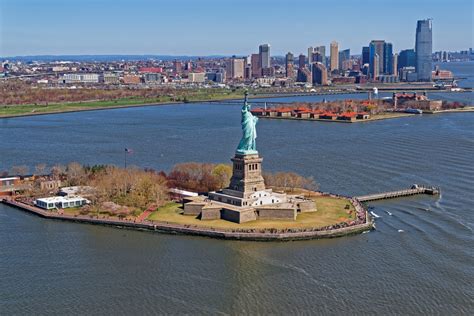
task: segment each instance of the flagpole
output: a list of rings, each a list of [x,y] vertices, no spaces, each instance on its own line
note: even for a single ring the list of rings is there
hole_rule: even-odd
[[[127,166],[127,151],[125,148],[124,153],[124,167],[126,170]]]

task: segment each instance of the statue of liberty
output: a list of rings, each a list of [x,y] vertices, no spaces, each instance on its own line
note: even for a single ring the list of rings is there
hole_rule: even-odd
[[[239,154],[247,155],[250,154],[257,154],[256,145],[256,136],[257,138],[256,130],[256,126],[258,118],[252,115],[250,111],[250,106],[247,99],[248,93],[246,90],[245,95],[245,99],[244,104],[241,111],[242,116],[241,119],[241,123],[243,134],[236,151]]]

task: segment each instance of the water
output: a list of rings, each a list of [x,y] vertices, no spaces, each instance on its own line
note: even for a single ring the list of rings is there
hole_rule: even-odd
[[[165,235],[46,220],[0,204],[0,314],[35,314],[44,315],[83,314],[322,314],[466,314],[473,310],[473,226],[472,203],[474,199],[474,114],[428,115],[360,124],[339,124],[299,121],[259,120],[257,143],[267,171],[287,170],[314,176],[323,190],[353,195],[403,188],[414,183],[434,184],[442,188],[442,197],[419,196],[372,203],[373,211],[381,217],[376,220],[377,230],[366,234],[336,239],[278,243],[238,242],[185,236]],[[199,104],[188,105],[124,109],[18,118],[0,121],[0,170],[24,164],[32,167],[39,162],[50,164],[74,161],[90,164],[103,163],[123,164],[123,147],[134,149],[128,163],[167,170],[175,163],[187,161],[228,162],[240,138],[239,107]]]

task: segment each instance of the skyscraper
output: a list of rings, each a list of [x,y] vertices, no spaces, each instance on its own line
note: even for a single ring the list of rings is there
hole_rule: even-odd
[[[244,77],[245,61],[243,58],[237,58],[234,56],[227,61],[226,70],[227,79],[243,79]]]
[[[384,46],[383,65],[383,73],[386,74],[392,74],[393,72],[392,65],[393,67],[393,48],[392,43],[385,43]]]
[[[416,55],[414,49],[409,49],[405,50],[401,50],[398,59],[398,68],[400,69],[404,67],[415,67],[416,63]]]
[[[263,44],[259,46],[260,64],[260,65],[262,69],[269,68],[271,67],[270,62],[270,45],[268,44]]]
[[[312,64],[312,81],[313,85],[327,85],[327,68],[320,62],[316,62]]]
[[[380,74],[384,72],[383,56],[384,56],[385,41],[383,40],[372,40],[369,45],[370,70],[369,70],[372,78],[375,78]],[[377,64],[374,64],[375,55],[379,55],[377,57]],[[377,74],[377,76],[374,75]]]
[[[416,38],[415,48],[416,58],[416,62],[415,66],[417,74],[418,81],[431,81],[432,63],[432,22],[430,18],[426,20],[421,20],[417,21]]]
[[[379,70],[380,68],[376,66],[374,66],[372,71],[371,74],[371,78],[375,80],[376,80],[380,73]],[[379,65],[380,59],[378,54],[374,54],[372,59],[371,61],[371,65]]]
[[[338,61],[339,55],[338,57],[339,51],[338,44],[336,41],[332,41],[330,45],[330,70],[333,71],[338,69]]]
[[[305,59],[306,61],[305,55],[301,54],[300,54],[298,58],[298,68],[301,69],[305,67]]]
[[[396,76],[398,76],[398,54],[395,53],[393,56],[392,67],[392,73],[390,73]]]
[[[312,58],[313,52],[314,54],[314,49],[313,47],[309,47],[308,50],[308,65],[312,66],[311,65],[313,61]]]
[[[294,55],[290,52],[289,51],[286,55],[285,61],[286,75],[289,78],[293,78],[294,76]]]
[[[319,53],[321,57],[321,62],[325,67],[326,65],[326,48],[323,44],[322,46],[319,46],[315,47],[314,52]]]
[[[364,46],[362,49],[362,65],[366,64],[370,64],[370,51],[368,46]]]
[[[252,77],[255,78],[259,78],[261,75],[260,56],[259,54],[252,54],[251,57],[251,69]]]
[[[338,67],[339,69],[346,70],[343,66],[344,62],[350,59],[350,49],[346,49],[339,52],[338,63],[339,64]]]

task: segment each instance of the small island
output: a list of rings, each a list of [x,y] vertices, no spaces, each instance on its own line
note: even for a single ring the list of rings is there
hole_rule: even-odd
[[[242,137],[232,159],[232,165],[192,163],[176,165],[169,174],[148,169],[143,170],[135,167],[121,168],[114,166],[82,166],[77,163],[71,163],[66,167],[54,166],[49,174],[45,174],[45,165],[37,166],[37,175],[23,176],[9,176],[0,178],[0,189],[4,203],[46,218],[150,231],[187,234],[219,238],[262,241],[281,240],[294,240],[336,237],[368,231],[374,228],[373,220],[363,203],[373,200],[419,194],[438,194],[440,189],[415,185],[410,189],[358,197],[348,197],[317,191],[317,186],[312,178],[306,178],[290,172],[282,172],[274,174],[263,173],[262,160],[257,150],[257,118],[253,115],[246,94],[241,113]],[[16,174],[27,172],[17,167]]]

